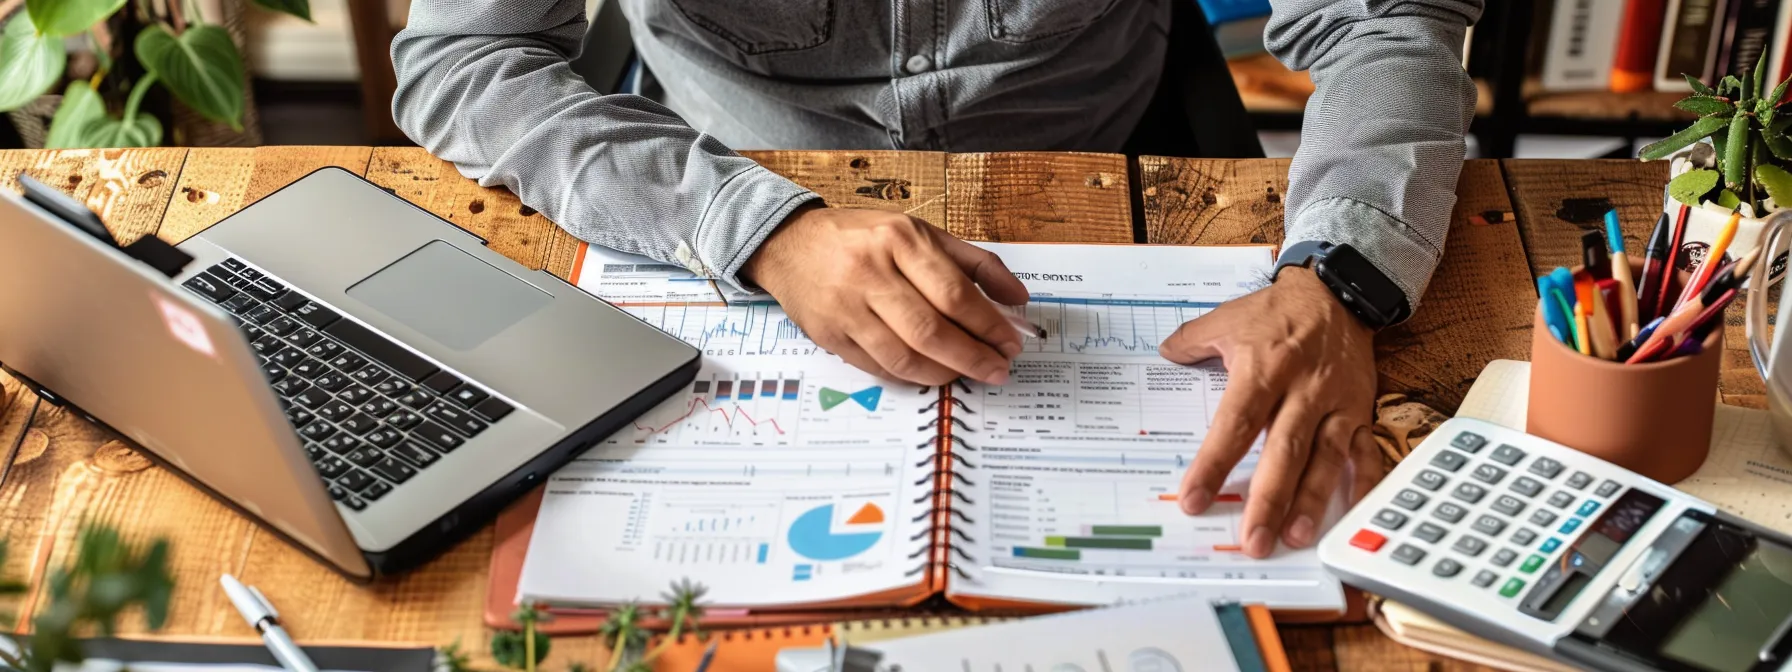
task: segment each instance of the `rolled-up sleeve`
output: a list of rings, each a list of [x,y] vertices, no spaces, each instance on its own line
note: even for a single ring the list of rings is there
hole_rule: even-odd
[[[586,27],[583,0],[414,0],[406,29],[395,38],[391,51],[398,82],[392,110],[399,127],[415,141],[484,186],[502,185],[580,239],[670,262],[738,284],[737,272],[767,235],[798,206],[818,196],[734,152],[713,137],[694,130],[670,110],[638,95],[600,95],[572,70],[568,58],[577,51]]]
[[[1465,151],[1464,137],[1473,116],[1477,92],[1461,65],[1466,28],[1479,18],[1484,4],[1479,0],[1272,0],[1273,14],[1265,35],[1269,51],[1291,69],[1309,71],[1317,89],[1306,106],[1300,146],[1290,169],[1285,225],[1286,242],[1321,241],[1354,246],[1403,289],[1411,306],[1417,307],[1443,251]]]

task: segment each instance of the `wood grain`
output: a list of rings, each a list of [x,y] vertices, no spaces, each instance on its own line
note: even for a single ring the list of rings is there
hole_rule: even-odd
[[[901,212],[939,225],[946,221],[946,154],[937,152],[878,151],[852,152],[784,151],[748,151],[741,153],[775,172],[820,195],[833,207],[849,207]]]
[[[1535,297],[1530,284],[1523,243],[1513,222],[1497,162],[1471,161],[1464,164],[1444,257],[1413,319],[1376,336],[1376,353],[1381,392],[1401,392],[1440,410],[1452,413],[1486,362],[1495,358],[1528,359],[1530,318]],[[1140,157],[1140,177],[1147,242],[1173,244],[1282,243],[1287,160],[1225,161]]]
[[[255,148],[212,148],[191,150],[190,164],[182,173],[157,236],[170,242],[178,243],[229,215],[315,170],[330,166],[342,167],[358,175],[366,175],[372,149],[367,147],[268,146]]]
[[[372,182],[487,240],[490,248],[533,269],[544,268],[547,264],[552,231],[559,228],[535,210],[524,205],[508,189],[483,187],[461,176],[451,163],[434,157],[420,148],[377,148],[373,152],[366,176]]]
[[[1004,242],[1027,241],[1122,243],[1134,241],[1126,157],[1109,154],[1016,152],[1012,153],[956,154],[947,157],[947,230],[962,239]]]
[[[162,217],[188,150],[177,148],[148,148],[143,149],[71,150],[40,151],[0,150],[0,184],[14,192],[20,189],[17,176],[22,172],[81,201],[98,214],[116,239],[127,244],[153,232]]]

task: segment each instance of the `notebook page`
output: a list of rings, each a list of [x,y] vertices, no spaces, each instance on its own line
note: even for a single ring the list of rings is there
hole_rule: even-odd
[[[1482,420],[1521,431],[1525,429],[1530,362],[1510,360],[1492,360],[1482,371],[1458,408],[1457,416]]]
[[[1271,248],[982,244],[1000,255],[1033,294],[1024,316],[1048,330],[1047,338],[1028,341],[1007,386],[972,385],[970,394],[954,394],[967,404],[964,457],[971,465],[954,486],[970,493],[970,503],[954,503],[970,520],[955,520],[970,541],[955,535],[952,542],[969,556],[952,558],[967,575],[951,577],[949,595],[1077,604],[1108,604],[1199,590],[1209,596],[1291,609],[1336,610],[1343,606],[1339,584],[1323,570],[1313,550],[1281,550],[1268,559],[1254,560],[1242,553],[1238,520],[1262,439],[1241,462],[1210,512],[1194,518],[1182,514],[1175,497],[1181,477],[1200,444],[1229,380],[1218,362],[1189,368],[1159,357],[1158,345],[1182,324],[1261,284],[1271,266]]]

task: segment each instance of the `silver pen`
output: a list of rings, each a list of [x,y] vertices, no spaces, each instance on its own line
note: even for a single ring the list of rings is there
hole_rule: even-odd
[[[280,625],[278,613],[273,606],[257,589],[245,585],[232,576],[227,574],[221,576],[220,582],[227,596],[249,624],[260,634],[265,645],[283,668],[294,672],[317,672],[316,666]]]

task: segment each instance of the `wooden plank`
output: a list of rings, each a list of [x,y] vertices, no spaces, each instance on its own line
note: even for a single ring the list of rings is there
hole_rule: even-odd
[[[255,148],[211,148],[190,150],[189,168],[183,171],[157,235],[165,240],[177,243],[259,199],[315,170],[328,166],[338,166],[365,176],[372,149],[367,147],[266,146]]]
[[[367,174],[369,180],[441,217],[486,239],[490,248],[534,269],[544,268],[547,263],[552,232],[558,228],[535,210],[524,205],[508,189],[480,187],[477,182],[461,176],[451,163],[434,157],[421,148],[378,148],[373,151]]]
[[[1533,275],[1558,267],[1578,264],[1580,236],[1587,230],[1603,230],[1603,212],[1617,208],[1624,231],[1627,249],[1640,250],[1644,246],[1661,211],[1668,167],[1666,162],[1538,160],[1502,160],[1502,164],[1525,240]],[[1726,311],[1725,352],[1718,384],[1723,403],[1765,409],[1765,388],[1748,355],[1742,301],[1737,301]],[[1769,301],[1770,310],[1777,314],[1777,302]]]
[[[1122,243],[1134,241],[1126,157],[1110,154],[1017,152],[1013,153],[957,154],[947,156],[947,200],[946,229],[963,239],[992,241],[1046,241],[1072,243]]]
[[[1495,358],[1529,359],[1529,335],[1534,299],[1518,228],[1514,226],[1497,163],[1490,161],[1466,161],[1458,188],[1445,255],[1413,320],[1378,335],[1375,344],[1381,391],[1403,393],[1445,412],[1453,412],[1485,363]],[[1227,161],[1140,157],[1140,176],[1147,242],[1174,244],[1280,243],[1283,231],[1283,202],[1288,162],[1284,160]]]
[[[0,185],[15,192],[19,190],[17,175],[22,172],[83,202],[98,213],[116,239],[127,244],[154,231],[164,212],[187,153],[185,148],[146,148],[142,149],[69,150],[44,151],[0,150]]]

